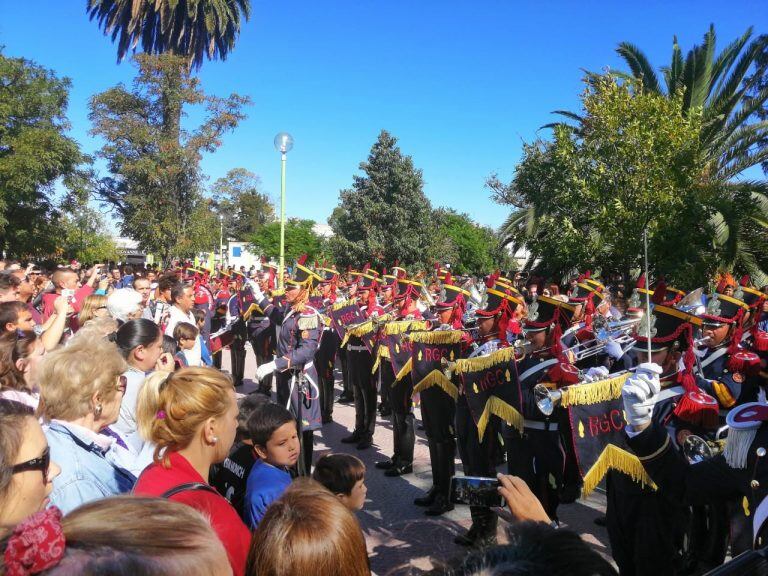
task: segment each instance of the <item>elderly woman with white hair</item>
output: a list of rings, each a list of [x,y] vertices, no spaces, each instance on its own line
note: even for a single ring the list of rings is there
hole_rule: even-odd
[[[107,299],[107,308],[110,315],[116,320],[122,323],[134,319],[141,318],[143,312],[142,297],[140,293],[131,288],[116,289]]]

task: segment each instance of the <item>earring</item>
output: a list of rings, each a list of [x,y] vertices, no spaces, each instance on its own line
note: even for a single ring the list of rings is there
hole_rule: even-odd
[[[218,437],[214,436],[212,439],[212,442],[214,445],[218,443]]]
[[[97,419],[101,417],[103,409],[103,407],[101,404],[97,404],[94,410],[94,417]]]

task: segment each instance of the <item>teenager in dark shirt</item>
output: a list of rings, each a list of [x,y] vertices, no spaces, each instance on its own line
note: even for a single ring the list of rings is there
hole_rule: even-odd
[[[241,517],[245,520],[243,505],[245,496],[247,479],[255,460],[253,445],[248,433],[247,422],[250,415],[256,407],[269,401],[263,394],[252,394],[243,398],[239,403],[238,424],[235,442],[228,457],[221,463],[212,466],[210,476],[210,484],[225,498],[229,501]]]

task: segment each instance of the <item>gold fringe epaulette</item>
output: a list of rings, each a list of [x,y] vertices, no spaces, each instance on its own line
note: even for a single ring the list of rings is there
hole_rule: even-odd
[[[515,358],[515,347],[507,347],[496,351],[488,355],[475,358],[462,359],[456,360],[456,365],[453,371],[456,373],[463,373],[476,372],[488,369],[498,364],[511,361]]]
[[[629,373],[593,382],[574,385],[560,389],[561,393],[561,404],[563,407],[575,405],[590,405],[619,398],[621,394],[622,387],[629,376]]]
[[[619,471],[629,476],[633,481],[656,490],[657,486],[647,473],[638,457],[612,444],[608,444],[599,457],[583,478],[583,495],[585,496],[592,492],[610,469]]]
[[[486,402],[484,409],[477,423],[478,433],[479,440],[482,442],[485,430],[492,414],[502,419],[509,425],[517,429],[520,434],[523,434],[524,424],[524,419],[521,413],[512,406],[496,396],[490,396]]]
[[[384,334],[388,336],[401,334],[410,330],[415,331],[425,331],[428,325],[426,321],[414,320],[399,320],[386,323],[383,328]]]
[[[458,397],[458,388],[440,370],[434,369],[418,383],[414,387],[412,395],[414,395],[424,390],[433,386],[438,386],[447,394],[452,397],[455,401]]]
[[[439,331],[413,332],[408,336],[412,342],[417,342],[431,344],[455,344],[461,342],[464,332],[457,330],[443,330]]]

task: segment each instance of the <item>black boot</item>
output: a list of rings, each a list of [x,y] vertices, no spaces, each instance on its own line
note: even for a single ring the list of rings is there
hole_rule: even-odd
[[[433,485],[425,495],[414,499],[414,504],[418,506],[427,507],[432,506],[435,500],[437,493],[437,487]]]
[[[436,442],[434,444],[435,456],[433,460],[433,479],[436,489],[436,495],[432,504],[424,513],[429,516],[436,516],[441,515],[448,511],[453,510],[454,506],[450,501],[450,480],[454,470],[454,453],[455,445],[452,437],[450,441]]]
[[[457,536],[454,540],[455,543],[463,546],[476,547],[490,546],[496,543],[496,535],[498,518],[489,508],[472,506],[471,505],[470,510],[472,518],[472,524],[469,530],[465,534]]]
[[[341,442],[347,444],[356,444],[361,441],[362,435],[362,431],[356,430],[349,436],[345,437],[341,439]]]

